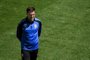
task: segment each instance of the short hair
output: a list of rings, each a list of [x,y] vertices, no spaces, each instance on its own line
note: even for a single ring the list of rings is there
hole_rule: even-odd
[[[33,7],[27,7],[26,11],[28,14],[29,10],[31,12],[35,11],[35,8]]]

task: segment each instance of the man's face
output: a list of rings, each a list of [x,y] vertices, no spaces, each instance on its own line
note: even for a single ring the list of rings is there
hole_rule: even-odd
[[[28,19],[31,21],[33,21],[35,17],[35,11],[30,12],[30,10],[27,14]]]

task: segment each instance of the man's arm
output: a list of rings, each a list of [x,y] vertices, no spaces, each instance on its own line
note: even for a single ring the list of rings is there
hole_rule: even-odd
[[[39,20],[39,25],[38,36],[40,37],[42,29],[42,24]]]
[[[20,23],[19,25],[18,23],[16,35],[19,40],[21,41],[22,33],[22,24]]]

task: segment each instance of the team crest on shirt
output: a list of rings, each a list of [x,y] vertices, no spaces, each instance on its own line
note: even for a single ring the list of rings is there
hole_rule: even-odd
[[[34,26],[35,30],[37,27],[37,25],[35,23]]]

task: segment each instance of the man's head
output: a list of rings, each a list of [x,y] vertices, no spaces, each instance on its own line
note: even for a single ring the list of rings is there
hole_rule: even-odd
[[[33,7],[28,7],[26,10],[27,16],[30,21],[33,21],[35,17],[35,8]]]

